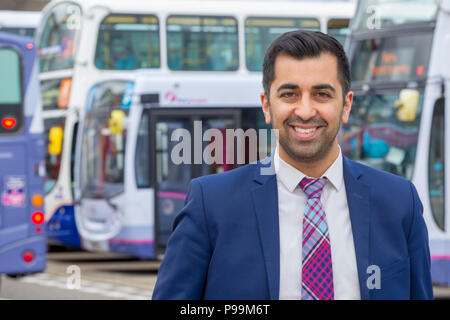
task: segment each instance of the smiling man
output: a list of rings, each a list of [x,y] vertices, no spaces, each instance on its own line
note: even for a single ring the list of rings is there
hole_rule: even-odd
[[[269,48],[264,59],[262,107],[266,121],[279,131],[277,149],[269,159],[221,174],[207,176],[192,180],[185,206],[175,219],[173,232],[160,268],[153,299],[293,299],[316,300],[349,299],[432,299],[428,237],[422,214],[422,206],[414,186],[407,180],[351,161],[342,155],[337,137],[341,123],[347,123],[354,95],[350,90],[350,72],[348,62],[342,47],[334,38],[319,32],[295,31],[280,36]],[[267,161],[274,171],[267,175]]]

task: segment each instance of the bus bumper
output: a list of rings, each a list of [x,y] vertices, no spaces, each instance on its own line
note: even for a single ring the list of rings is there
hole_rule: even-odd
[[[0,273],[9,274],[11,275],[20,274],[32,273],[44,271],[46,267],[46,258],[47,248],[46,237],[42,235],[38,235],[24,239],[2,247],[0,251]],[[31,252],[33,257],[33,261],[26,262],[23,254]]]

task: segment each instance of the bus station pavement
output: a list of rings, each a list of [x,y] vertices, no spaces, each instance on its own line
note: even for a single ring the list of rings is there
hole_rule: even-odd
[[[157,260],[142,260],[112,253],[58,250],[60,251],[49,251],[47,267],[45,272],[13,278],[1,274],[0,289],[0,299],[37,300],[150,300],[156,281],[157,274],[161,261]],[[450,287],[433,286],[435,299],[450,300]]]

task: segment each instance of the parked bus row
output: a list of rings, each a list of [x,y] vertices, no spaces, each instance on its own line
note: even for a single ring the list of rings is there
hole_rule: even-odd
[[[86,249],[127,253],[145,258],[153,258],[163,250],[172,218],[183,202],[188,178],[217,171],[196,165],[174,168],[167,163],[167,153],[163,149],[172,147],[167,140],[173,130],[180,127],[192,130],[193,119],[202,119],[218,129],[240,127],[243,118],[254,124],[260,120],[246,106],[259,107],[262,60],[266,49],[275,38],[284,32],[297,29],[320,30],[331,34],[344,41],[356,5],[347,1],[325,2],[266,1],[168,1],[160,2],[88,0],[73,1],[55,0],[46,5],[36,36],[39,56],[45,132],[48,138],[46,158],[45,209],[49,242],[82,247]],[[150,111],[140,111],[146,105],[159,106],[163,114],[174,102],[178,108],[170,107],[172,118]],[[137,81],[132,70],[146,69]]]

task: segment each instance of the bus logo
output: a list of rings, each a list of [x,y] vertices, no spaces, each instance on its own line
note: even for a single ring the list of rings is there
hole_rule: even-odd
[[[25,177],[15,176],[6,176],[4,181],[4,190],[2,194],[2,204],[5,206],[20,207],[24,205],[25,201]]]

